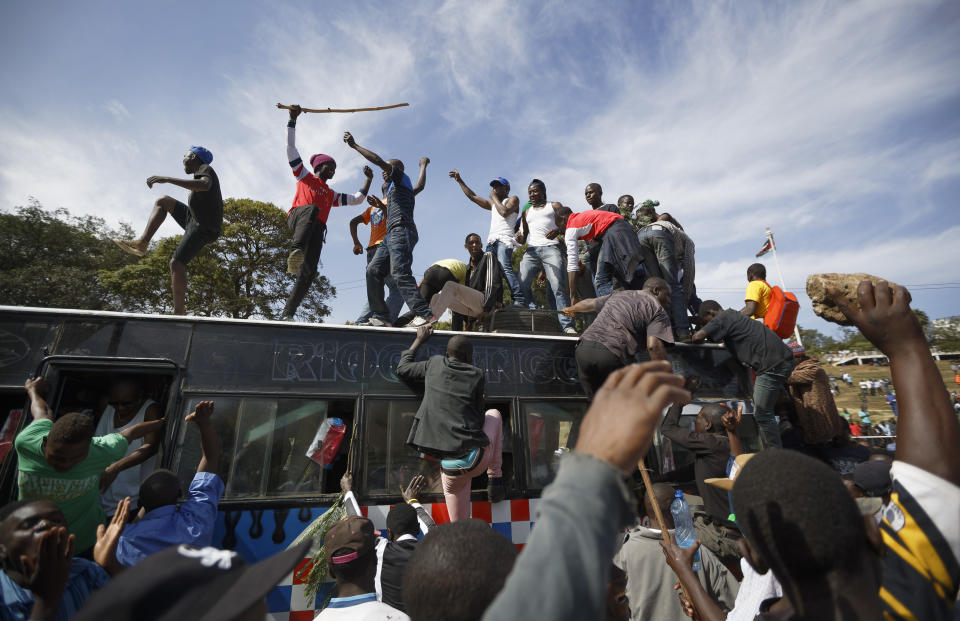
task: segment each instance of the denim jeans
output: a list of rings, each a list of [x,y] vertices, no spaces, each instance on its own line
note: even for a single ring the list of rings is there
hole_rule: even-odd
[[[682,284],[678,278],[679,268],[672,236],[667,230],[645,227],[638,232],[637,236],[641,246],[645,247],[655,255],[661,276],[671,288],[671,307],[670,311],[674,332],[690,330]]]
[[[428,304],[419,293],[416,281],[412,274],[412,251],[418,241],[416,227],[397,227],[389,230],[367,267],[366,273],[368,302],[373,316],[383,321],[389,321],[389,310],[385,301],[383,289],[387,276],[392,277],[402,297],[412,312],[420,317],[429,318],[431,314]]]
[[[775,405],[794,367],[794,359],[788,359],[757,375],[754,386],[753,395],[755,410],[755,417],[763,443],[763,448],[775,447],[782,448],[779,426],[774,413]]]
[[[385,302],[389,312],[389,322],[394,324],[398,317],[403,306],[403,299],[392,277],[388,275],[385,279],[385,283],[387,288],[387,296]],[[367,321],[372,315],[369,304],[369,302],[364,302],[360,315],[356,321],[359,324]],[[374,256],[379,244],[366,248],[366,261],[368,266]]]
[[[514,271],[512,264],[513,249],[509,247],[503,242],[498,240],[487,244],[485,252],[493,252],[502,268],[510,290],[514,305],[521,306],[526,306],[526,303],[519,279]]]
[[[532,282],[542,268],[545,272],[552,295],[552,300],[556,311],[569,306],[569,298],[566,271],[561,250],[558,244],[546,246],[527,246],[520,264],[520,278],[524,299],[531,308],[533,303]],[[559,318],[562,328],[573,327],[574,319],[561,314]]]

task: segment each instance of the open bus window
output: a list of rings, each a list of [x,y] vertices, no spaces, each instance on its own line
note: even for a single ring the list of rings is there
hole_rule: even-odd
[[[210,399],[215,402],[213,421],[220,440],[221,454],[217,472],[225,481],[224,499],[249,499],[267,497],[292,497],[339,493],[339,479],[346,471],[350,435],[353,419],[354,402],[349,400],[326,400],[256,397],[244,398],[195,396],[188,401],[182,415],[189,413],[198,401]],[[200,459],[200,439],[194,424],[181,423],[176,453],[175,468],[184,490],[189,485]],[[324,467],[306,455],[319,428],[329,416],[342,419],[347,430],[328,467]]]
[[[397,494],[400,486],[406,486],[415,475],[422,474],[427,481],[424,492],[442,494],[439,461],[423,458],[419,453],[407,445],[406,441],[414,418],[420,404],[418,400],[391,400],[367,399],[365,406],[365,422],[363,462],[364,489],[367,494]]]
[[[543,488],[551,482],[556,473],[556,449],[565,446],[575,419],[582,419],[587,407],[587,403],[577,402],[557,402],[523,401],[521,404],[522,412],[527,424],[527,436],[528,442],[525,448],[527,452],[527,486],[536,489]]]

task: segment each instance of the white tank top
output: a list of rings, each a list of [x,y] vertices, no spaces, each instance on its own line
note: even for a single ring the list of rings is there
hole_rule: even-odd
[[[144,478],[153,471],[155,463],[155,455],[138,466],[134,466],[119,473],[113,483],[100,497],[101,504],[108,515],[114,513],[118,502],[128,495],[131,499],[131,507],[135,508],[138,501],[139,486]],[[144,422],[145,412],[155,401],[147,399],[131,421],[119,429],[114,426],[115,409],[110,404],[106,407],[99,421],[94,436],[103,436],[122,431],[136,424]],[[143,438],[130,442],[124,457],[128,456],[143,445]]]
[[[512,212],[505,217],[501,216],[496,207],[491,200],[491,218],[487,244],[499,241],[503,242],[508,248],[515,248],[517,244],[514,237],[515,233],[515,226],[518,215],[517,212]]]
[[[549,240],[545,236],[547,233],[557,228],[555,220],[555,212],[550,201],[543,206],[538,208],[531,206],[526,212],[526,218],[529,234],[527,237],[527,244],[534,247],[554,245],[560,243],[558,239]]]

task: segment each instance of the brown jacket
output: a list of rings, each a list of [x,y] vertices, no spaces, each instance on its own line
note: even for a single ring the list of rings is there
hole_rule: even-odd
[[[798,362],[788,379],[787,384],[796,409],[798,426],[802,428],[804,443],[809,445],[827,442],[840,433],[843,422],[839,415],[831,392],[828,378],[819,361],[813,358],[804,358]]]

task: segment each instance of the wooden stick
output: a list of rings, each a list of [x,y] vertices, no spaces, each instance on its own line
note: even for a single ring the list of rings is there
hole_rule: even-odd
[[[638,465],[645,488],[647,496],[654,511],[655,517],[661,532],[662,539],[669,542],[669,533],[652,488],[652,483],[648,473],[642,460],[638,464]]]
[[[385,106],[347,109],[331,109],[333,108],[319,109],[301,108],[301,111],[305,113],[349,113],[367,111],[376,111],[408,106],[408,103],[401,103]],[[289,110],[295,107],[294,106],[277,103],[277,108]]]

